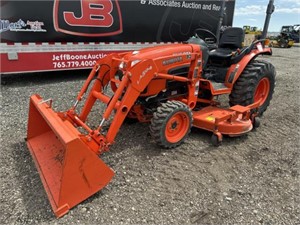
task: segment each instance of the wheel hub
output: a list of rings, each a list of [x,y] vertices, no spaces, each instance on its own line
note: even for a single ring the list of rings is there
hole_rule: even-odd
[[[171,125],[171,129],[174,130],[176,129],[178,125],[177,121],[173,122]]]
[[[269,94],[270,90],[270,82],[268,78],[265,77],[261,79],[258,84],[254,95],[254,102],[256,102],[261,101],[259,105],[259,106],[263,105],[267,98]]]
[[[166,138],[169,142],[175,143],[179,141],[184,137],[186,133],[189,128],[189,119],[185,113],[183,112],[178,112],[171,116],[171,117],[167,123],[165,132]]]

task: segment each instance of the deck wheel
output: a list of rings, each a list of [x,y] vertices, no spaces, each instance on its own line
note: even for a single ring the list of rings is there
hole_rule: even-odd
[[[221,145],[222,141],[222,134],[212,134],[211,138],[211,142],[213,145],[213,146],[217,147]]]

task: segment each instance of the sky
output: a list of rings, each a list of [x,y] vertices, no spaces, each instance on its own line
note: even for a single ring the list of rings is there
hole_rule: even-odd
[[[239,27],[243,27],[245,25],[255,26],[259,28],[263,29],[266,14],[266,10],[269,0],[235,0],[235,12],[234,17],[233,26]],[[300,0],[274,0],[275,10],[272,15],[269,27],[269,32],[280,32],[281,26],[285,25],[289,25],[300,24]]]

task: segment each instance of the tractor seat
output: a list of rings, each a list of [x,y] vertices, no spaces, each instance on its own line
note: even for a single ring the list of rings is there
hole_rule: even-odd
[[[210,59],[215,59],[215,58],[223,60],[226,60],[231,58],[232,54],[234,51],[232,49],[228,48],[218,48],[213,50],[209,52]]]
[[[224,66],[228,66],[232,64],[231,59],[233,55],[238,49],[242,49],[242,43],[244,39],[244,32],[242,28],[235,27],[232,27],[225,29],[220,39],[220,41],[217,49],[210,51],[209,56],[209,60],[210,64],[219,64]]]

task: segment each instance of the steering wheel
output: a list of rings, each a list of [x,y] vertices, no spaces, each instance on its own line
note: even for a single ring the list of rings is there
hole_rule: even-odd
[[[208,30],[206,29],[198,28],[194,31],[194,35],[199,38],[200,38],[205,41],[208,45],[215,45],[217,42],[217,38],[215,34]]]

